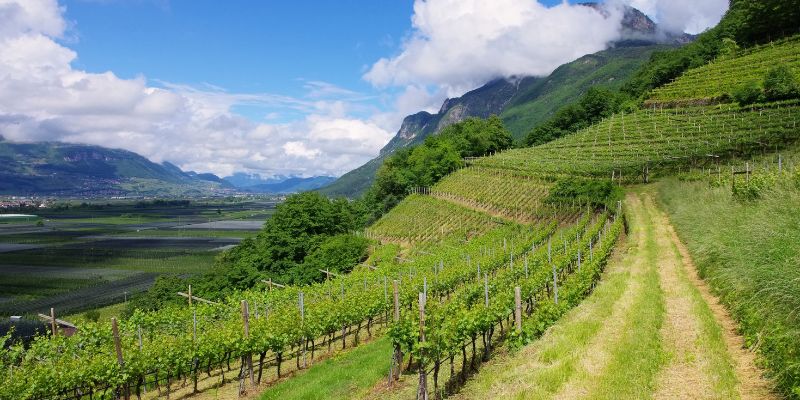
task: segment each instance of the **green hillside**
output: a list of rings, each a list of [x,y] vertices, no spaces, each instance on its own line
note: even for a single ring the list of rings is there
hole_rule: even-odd
[[[536,81],[527,87],[521,88],[499,115],[517,140],[521,140],[532,128],[545,121],[563,106],[577,101],[589,88],[598,86],[617,89],[637,70],[649,59],[653,52],[667,49],[671,46],[637,46],[613,48],[582,57],[558,68],[547,77]]]
[[[6,141],[0,137],[0,194],[21,195],[35,194],[42,195],[107,195],[176,196],[206,195],[231,186],[211,174],[189,175],[170,163],[157,164],[133,152],[96,146],[50,142],[32,143],[18,143]]]
[[[422,113],[407,117],[395,138],[382,149],[380,156],[345,174],[330,185],[318,191],[329,196],[356,197],[366,191],[373,182],[378,169],[389,156],[398,149],[419,144],[428,136],[436,133],[446,125],[473,116],[485,118],[492,114],[498,114],[516,141],[520,141],[531,128],[545,121],[561,107],[576,101],[591,87],[596,86],[616,89],[657,51],[667,49],[673,46],[651,44],[622,46],[587,55],[559,67],[547,77],[527,77],[516,80],[495,80],[458,98],[448,100],[438,115]]]

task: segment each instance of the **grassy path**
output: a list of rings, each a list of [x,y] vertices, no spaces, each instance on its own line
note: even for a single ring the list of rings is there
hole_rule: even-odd
[[[690,259],[664,214],[655,205],[649,192],[641,190],[627,196],[625,204],[631,230],[627,243],[614,257],[596,291],[581,305],[572,311],[540,340],[516,353],[501,356],[486,365],[456,398],[585,399],[649,398],[716,399],[761,399],[774,397],[748,352],[741,349],[741,339],[735,336],[730,319],[698,278]]]
[[[286,380],[266,390],[259,399],[265,400],[314,399],[350,399],[362,396],[371,390],[375,383],[383,378],[385,380],[388,373],[392,349],[390,339],[385,336],[370,343],[364,344],[340,356],[331,358],[313,366],[306,372],[291,379]]]

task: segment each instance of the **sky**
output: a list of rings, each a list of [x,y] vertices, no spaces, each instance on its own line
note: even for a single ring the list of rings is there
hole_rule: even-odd
[[[397,131],[404,116],[423,110],[435,112],[445,98],[458,96],[494,78],[524,75],[546,75],[561,64],[603,49],[618,38],[622,4],[638,7],[668,31],[698,33],[717,23],[727,7],[727,0],[607,0],[605,15],[585,7],[554,0],[340,0],[336,1],[178,0],[0,0],[0,134],[9,140],[26,142],[46,140],[93,144],[131,150],[156,162],[169,161],[185,169],[227,176],[239,171],[269,176],[340,175],[372,159]]]

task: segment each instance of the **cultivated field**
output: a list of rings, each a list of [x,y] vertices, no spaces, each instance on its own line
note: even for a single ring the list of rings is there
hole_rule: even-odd
[[[167,273],[184,275],[201,272],[210,267],[219,252],[249,236],[256,234],[275,207],[273,202],[237,202],[204,204],[194,202],[187,206],[145,206],[116,201],[90,206],[75,205],[65,210],[43,210],[37,218],[0,224],[0,315],[22,315],[48,311],[53,306],[62,315],[124,301],[149,287],[158,275]],[[42,221],[43,226],[37,226],[37,221]]]

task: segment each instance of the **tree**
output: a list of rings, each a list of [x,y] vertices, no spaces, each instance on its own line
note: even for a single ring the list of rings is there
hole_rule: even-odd
[[[764,94],[767,100],[775,101],[791,99],[800,96],[800,86],[794,73],[790,68],[784,65],[780,65],[769,70],[764,80]]]
[[[349,273],[356,265],[365,260],[368,255],[369,239],[346,234],[329,237],[318,247],[307,256],[300,268],[296,269],[292,281],[295,284],[304,284],[322,281],[326,277],[319,270],[328,270],[338,273]]]

